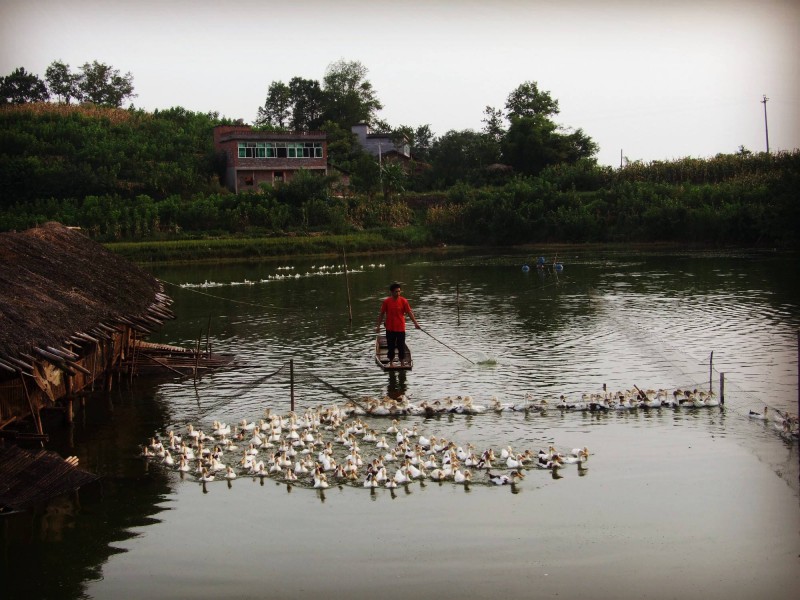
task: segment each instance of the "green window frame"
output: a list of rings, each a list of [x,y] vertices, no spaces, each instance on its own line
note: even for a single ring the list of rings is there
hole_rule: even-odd
[[[240,142],[238,145],[238,158],[266,158],[266,143],[262,142]]]
[[[294,159],[317,158],[323,158],[323,144],[320,142],[238,142],[238,158],[290,158]]]

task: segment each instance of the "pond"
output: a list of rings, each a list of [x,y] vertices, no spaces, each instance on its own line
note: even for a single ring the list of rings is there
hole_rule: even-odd
[[[166,598],[258,597],[296,598],[321,592],[340,597],[582,597],[789,598],[799,582],[798,441],[782,437],[772,422],[748,418],[749,411],[797,410],[800,303],[796,255],[768,252],[632,252],[575,249],[546,257],[547,269],[522,270],[536,255],[443,251],[425,254],[349,257],[346,277],[342,258],[296,259],[232,265],[163,267],[152,270],[165,284],[177,316],[150,340],[190,347],[199,343],[236,357],[232,366],[194,380],[165,377],[122,381],[108,399],[92,398],[72,428],[54,434],[54,447],[80,457],[82,467],[104,476],[101,486],[55,502],[34,516],[6,520],[3,571],[14,574],[11,597]],[[323,491],[269,476],[206,483],[137,456],[154,433],[264,418],[265,410],[286,415],[293,395],[297,411],[386,395],[416,403],[470,396],[476,404],[548,402],[547,411],[402,416],[399,425],[467,447],[522,450],[589,448],[589,460],[556,470],[526,469],[524,481],[514,486],[491,486],[485,472],[475,471],[470,486],[420,480],[393,490],[335,483]],[[633,389],[710,389],[717,393],[724,373],[724,407],[589,412],[555,408],[561,396],[579,402],[583,394]],[[388,375],[374,364],[373,350],[379,305],[391,281],[398,280],[424,330],[409,328],[407,340],[415,358],[412,372]],[[382,434],[392,419],[365,417],[366,424]]]

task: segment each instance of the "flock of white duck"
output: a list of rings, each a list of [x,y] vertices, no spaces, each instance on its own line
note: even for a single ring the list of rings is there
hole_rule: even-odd
[[[142,449],[142,457],[183,473],[192,474],[203,483],[219,480],[232,480],[242,476],[270,478],[296,485],[324,489],[332,485],[345,485],[368,488],[393,488],[424,480],[457,484],[518,485],[525,477],[526,470],[535,469],[554,471],[574,463],[582,471],[589,456],[587,447],[558,452],[553,446],[535,452],[530,450],[516,451],[511,447],[477,449],[471,444],[461,446],[450,440],[426,436],[413,427],[402,427],[396,418],[384,429],[373,428],[349,405],[305,410],[302,416],[292,413],[282,416],[267,410],[264,418],[256,422],[240,421],[235,427],[215,421],[210,432],[204,432],[190,424],[180,430],[170,430],[154,437]]]
[[[403,415],[417,415],[432,416],[443,413],[472,414],[517,412],[545,414],[548,410],[601,412],[658,409],[699,409],[721,406],[716,393],[699,390],[684,390],[679,388],[671,391],[664,389],[652,389],[642,390],[635,388],[630,390],[585,394],[577,401],[562,395],[556,400],[549,402],[544,399],[536,400],[527,395],[523,401],[514,403],[502,402],[493,396],[488,405],[475,404],[470,396],[449,397],[440,401],[412,403],[404,396],[398,398],[368,399],[363,404],[349,403],[345,406],[356,415],[388,416]],[[786,412],[765,407],[763,412],[749,411],[749,418],[771,422],[776,430],[786,439],[798,437],[798,418]]]
[[[556,400],[549,402],[545,399],[535,400],[529,394],[520,402],[510,403],[501,401],[493,396],[486,405],[476,404],[470,396],[456,396],[430,402],[411,403],[405,395],[397,399],[386,397],[382,399],[371,398],[359,403],[349,402],[344,407],[357,415],[389,416],[402,415],[419,415],[430,416],[443,413],[472,414],[481,414],[489,412],[544,412],[550,409],[565,411],[593,411],[630,410],[667,407],[678,408],[703,408],[719,406],[719,401],[716,394],[698,390],[687,390],[677,389],[671,392],[664,389],[655,390],[649,389],[644,391],[636,389],[614,392],[606,392],[591,394],[583,394],[580,400],[572,400],[563,395]]]
[[[382,263],[378,264],[372,263],[367,265],[352,266],[338,265],[313,265],[303,273],[297,272],[294,266],[276,267],[278,272],[256,280],[247,279],[225,283],[205,280],[201,283],[186,283],[180,284],[181,288],[189,289],[196,288],[213,288],[229,286],[252,285],[269,283],[275,281],[334,275],[344,275],[346,268],[348,273],[356,273],[363,272],[368,269],[382,268],[386,266]]]
[[[377,399],[373,398],[322,408],[307,409],[301,417],[293,412],[282,416],[267,410],[264,418],[256,422],[240,421],[235,427],[215,421],[209,433],[188,424],[184,430],[170,430],[142,446],[142,456],[184,473],[194,474],[203,483],[221,479],[230,481],[240,476],[269,477],[296,485],[324,489],[334,484],[370,488],[393,488],[421,480],[463,484],[515,485],[523,481],[529,468],[556,471],[566,465],[575,464],[582,472],[590,454],[586,447],[560,451],[550,445],[547,449],[516,451],[511,447],[476,449],[472,444],[460,445],[451,440],[426,436],[413,427],[402,427],[396,417],[408,415],[473,414],[514,412],[579,411],[611,411],[665,408],[692,409],[720,406],[715,394],[702,391],[636,390],[583,395],[580,401],[572,401],[563,396],[553,403],[528,397],[517,403],[504,403],[493,397],[487,405],[476,404],[470,396],[450,397],[435,401],[412,402],[406,397]],[[798,437],[798,418],[766,406],[762,412],[749,411],[749,418],[770,423],[784,438]],[[392,417],[391,425],[384,429],[371,427],[364,417]]]

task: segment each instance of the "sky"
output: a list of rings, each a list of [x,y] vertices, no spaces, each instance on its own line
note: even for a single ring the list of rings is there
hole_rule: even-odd
[[[322,81],[328,65],[341,59],[361,62],[383,108],[377,115],[392,126],[428,124],[437,137],[451,130],[482,130],[485,107],[503,108],[508,95],[523,82],[533,81],[559,101],[561,112],[553,118],[562,127],[582,130],[600,146],[598,162],[617,167],[622,158],[647,162],[736,152],[742,145],[753,151],[765,151],[768,132],[770,151],[800,148],[800,0],[305,0],[289,2],[257,0],[0,0],[0,76],[21,67],[43,78],[48,65],[59,59],[77,72],[81,64],[97,60],[134,77],[135,106],[149,111],[179,106],[198,112],[211,112],[252,123],[272,81],[288,82],[294,76]]]

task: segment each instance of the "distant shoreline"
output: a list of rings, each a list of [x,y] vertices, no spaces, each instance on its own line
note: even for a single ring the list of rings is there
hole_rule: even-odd
[[[741,251],[744,247],[669,242],[635,243],[560,243],[544,242],[510,246],[418,245],[397,239],[388,239],[375,232],[344,235],[325,234],[321,235],[247,238],[227,237],[204,239],[105,243],[108,249],[140,265],[212,264],[257,262],[290,258],[341,257],[344,251],[348,257],[366,256],[374,254],[401,254],[414,252],[435,254],[474,251],[528,253],[533,257],[543,255],[551,262],[553,257],[563,252],[595,250],[602,251],[647,251],[670,252]],[[790,251],[771,246],[747,247],[753,251],[764,252]]]

